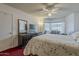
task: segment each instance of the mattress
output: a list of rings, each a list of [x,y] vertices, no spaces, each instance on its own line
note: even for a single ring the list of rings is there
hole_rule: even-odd
[[[66,56],[73,55],[79,55],[79,43],[74,40],[71,36],[67,35],[63,35],[49,34],[43,34],[45,35],[36,36],[38,37],[33,37],[28,43],[25,48],[23,53],[25,54],[23,55],[29,55],[30,54],[42,56],[63,56],[64,54],[64,56],[68,55]]]

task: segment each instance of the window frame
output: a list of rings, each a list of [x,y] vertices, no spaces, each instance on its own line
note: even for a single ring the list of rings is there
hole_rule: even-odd
[[[44,22],[44,32],[45,30],[45,23],[51,23],[48,25],[50,25],[49,29],[50,27],[50,31],[52,31],[51,25],[52,26],[51,24],[54,23],[62,23],[64,28],[62,29],[64,30],[59,32],[64,33],[65,33],[65,22],[63,21],[59,22]]]

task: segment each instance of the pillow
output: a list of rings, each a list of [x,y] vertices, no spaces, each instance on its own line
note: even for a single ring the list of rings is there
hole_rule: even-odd
[[[79,38],[79,32],[74,32],[76,33],[71,34],[72,38],[75,39]]]

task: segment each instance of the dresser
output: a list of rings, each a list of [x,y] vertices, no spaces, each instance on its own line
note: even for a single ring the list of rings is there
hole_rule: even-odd
[[[25,47],[29,41],[30,40],[34,37],[37,36],[42,35],[42,33],[29,33],[25,34],[20,34],[18,38],[18,45],[22,47]]]

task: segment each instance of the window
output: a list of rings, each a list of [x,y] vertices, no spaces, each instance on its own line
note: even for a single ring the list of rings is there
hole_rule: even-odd
[[[45,23],[45,30],[48,34],[49,33],[53,31],[59,31],[60,33],[64,33],[64,22],[59,22],[55,23]]]

